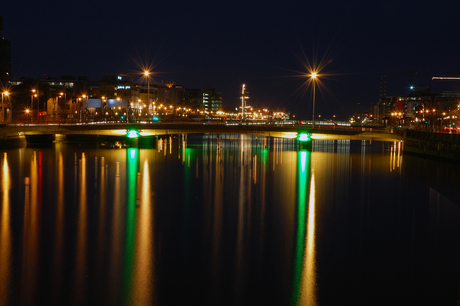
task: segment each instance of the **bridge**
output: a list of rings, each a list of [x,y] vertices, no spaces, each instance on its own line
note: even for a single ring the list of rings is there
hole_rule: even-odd
[[[115,136],[122,137],[127,135],[127,131],[132,130],[137,131],[140,137],[196,133],[239,134],[245,134],[283,138],[296,138],[301,134],[308,134],[311,139],[318,140],[330,139],[331,140],[363,140],[386,141],[400,141],[404,140],[404,131],[381,128],[363,128],[331,126],[311,127],[313,126],[286,124],[261,124],[237,123],[173,123],[135,123],[131,124],[121,123],[100,123],[94,124],[88,123],[66,124],[16,124],[6,125],[0,128],[0,139],[3,143],[14,141],[16,139],[30,139],[39,136],[49,136],[54,140],[64,139],[69,135],[80,135]]]
[[[135,136],[139,138],[137,143],[151,143],[151,138],[164,136],[195,133],[200,134],[206,133],[225,134],[245,134],[281,138],[287,138],[294,139],[303,134],[308,134],[308,139],[319,140],[359,140],[392,142],[397,141],[404,141],[404,152],[426,157],[441,159],[458,162],[460,161],[460,134],[452,133],[439,133],[399,129],[381,128],[330,126],[319,126],[288,124],[254,124],[241,122],[227,123],[193,123],[187,122],[155,123],[113,123],[35,124],[11,124],[0,126],[0,147],[23,147],[29,144],[35,144],[50,143],[54,141],[100,142],[127,139],[129,131],[135,131]],[[308,149],[312,142],[304,143]]]

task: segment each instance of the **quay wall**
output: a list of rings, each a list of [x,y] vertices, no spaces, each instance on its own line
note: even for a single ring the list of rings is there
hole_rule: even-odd
[[[440,159],[457,162],[460,162],[460,134],[438,133],[410,130],[406,130],[404,141],[404,153],[413,154],[429,158]]]

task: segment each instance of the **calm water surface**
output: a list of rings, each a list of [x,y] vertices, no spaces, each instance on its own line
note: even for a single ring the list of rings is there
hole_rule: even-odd
[[[458,305],[460,290],[460,168],[454,165],[403,155],[401,143],[333,141],[316,141],[312,151],[300,150],[296,141],[241,135],[216,135],[209,134],[158,138],[152,149],[110,149],[68,144],[56,144],[51,147],[2,150],[0,158],[0,305]]]

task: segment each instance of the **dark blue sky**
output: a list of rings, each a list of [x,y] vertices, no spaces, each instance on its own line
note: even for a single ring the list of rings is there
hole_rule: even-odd
[[[318,1],[160,1],[64,1],[48,0],[23,3],[4,1],[1,13],[4,19],[3,36],[10,38],[12,45],[12,73],[14,78],[51,76],[58,78],[62,75],[86,76],[97,81],[104,74],[140,71],[140,63],[154,64],[155,81],[174,81],[188,88],[202,88],[207,83],[222,92],[224,106],[238,106],[241,84],[246,82],[251,98],[250,104],[257,106],[280,107],[306,118],[311,116],[311,93],[302,86],[304,80],[300,75],[305,72],[304,61],[324,58],[329,63],[322,72],[332,76],[323,79],[323,89],[317,91],[316,112],[326,118],[335,114],[343,117],[352,115],[358,106],[363,111],[379,99],[380,75],[387,75],[387,95],[407,95],[411,75],[403,71],[418,70],[413,79],[415,86],[432,85],[434,93],[446,90],[460,90],[460,83],[432,81],[431,76],[460,71],[460,27],[458,23],[459,1],[395,1],[334,0]]]

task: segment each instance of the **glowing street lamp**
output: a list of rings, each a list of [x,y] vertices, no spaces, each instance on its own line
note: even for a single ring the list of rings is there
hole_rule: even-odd
[[[83,93],[82,98],[85,99],[85,97],[87,101],[86,106],[84,110],[84,118],[86,122],[86,118],[87,114],[86,115],[88,108],[88,96],[84,94]],[[84,103],[84,100],[81,102]]]
[[[148,83],[148,94],[147,105],[150,105],[150,97],[149,82],[150,77],[149,76],[150,72],[148,71],[144,71],[144,74],[147,79]],[[152,106],[152,111],[153,109],[153,104]]]
[[[311,78],[313,83],[313,99],[312,122],[313,128],[315,124],[315,89],[317,74],[316,72],[312,72],[311,74]]]
[[[4,95],[7,96],[9,95],[9,92],[5,91],[6,92],[2,92],[2,119],[1,121],[3,124],[4,120],[4,112],[3,97]]]

